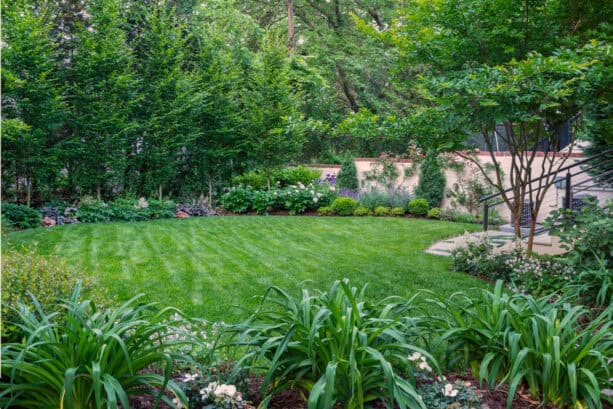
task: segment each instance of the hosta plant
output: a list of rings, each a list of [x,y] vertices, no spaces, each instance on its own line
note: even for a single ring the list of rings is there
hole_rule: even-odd
[[[236,343],[248,348],[246,355],[238,362],[236,370],[265,371],[262,393],[266,395],[264,405],[276,394],[290,387],[302,389],[308,393],[308,407],[312,409],[329,409],[340,403],[345,408],[364,408],[367,403],[379,399],[389,407],[420,408],[425,407],[412,382],[414,368],[439,368],[430,355],[410,342],[420,335],[420,320],[412,317],[413,303],[390,297],[375,303],[365,300],[364,291],[351,287],[347,280],[334,282],[329,291],[312,293],[305,289],[300,298],[295,298],[276,287],[271,287],[264,296],[260,309],[245,323],[234,329],[240,333]],[[416,355],[421,359],[411,359]]]
[[[491,387],[506,383],[509,389],[507,407],[511,407],[512,398],[520,385],[526,385],[531,394],[543,403],[550,403],[560,408],[602,408],[602,400],[609,399],[601,390],[612,388],[610,362],[613,352],[613,336],[612,327],[613,305],[607,308],[595,317],[584,306],[573,306],[562,299],[554,300],[551,296],[539,298],[519,293],[507,294],[503,289],[502,281],[498,281],[494,291],[482,290],[481,295],[473,298],[461,292],[436,304],[444,310],[444,315],[432,320],[432,324],[440,329],[440,345],[445,351],[448,365],[466,363],[470,365],[474,373]]]
[[[184,393],[171,379],[174,362],[190,359],[181,350],[195,342],[195,338],[185,334],[180,316],[171,321],[168,316],[175,310],[167,309],[159,310],[152,304],[143,303],[137,296],[116,309],[99,310],[90,300],[79,301],[80,285],[77,285],[70,299],[59,301],[50,309],[44,310],[35,299],[33,309],[22,305],[19,309],[20,325],[25,335],[23,342],[4,344],[2,348],[2,369],[3,377],[0,383],[0,407],[87,409],[130,407],[129,398],[136,395],[153,395],[157,406],[161,400],[172,407],[187,402]]]

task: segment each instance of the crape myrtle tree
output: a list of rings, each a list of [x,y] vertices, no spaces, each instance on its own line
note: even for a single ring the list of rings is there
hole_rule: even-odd
[[[577,51],[561,51],[549,57],[535,53],[522,60],[492,67],[475,68],[465,77],[442,81],[433,81],[432,89],[438,88],[438,104],[448,112],[457,115],[463,128],[481,134],[486,144],[495,171],[493,177],[473,154],[457,151],[458,155],[474,163],[480,170],[485,179],[500,192],[514,219],[515,235],[520,238],[520,223],[524,201],[530,204],[531,221],[527,248],[531,252],[537,218],[548,189],[552,186],[559,171],[566,163],[573,149],[573,143],[562,150],[559,127],[571,117],[580,113],[601,85],[600,81],[609,61],[610,47],[599,44],[585,46]],[[495,139],[496,135],[507,145],[511,158],[511,166],[505,181],[499,157],[495,153]],[[496,125],[504,125],[504,132],[496,133]]]
[[[57,61],[56,47],[50,36],[52,26],[44,17],[35,13],[27,2],[22,1],[2,2],[2,12],[3,26],[1,47],[2,45],[2,160],[3,192],[7,192],[10,186],[15,201],[22,201],[31,206],[33,192],[37,191],[48,197],[59,176],[59,166],[58,131],[62,126],[65,113],[64,105],[61,99],[62,88],[57,73],[56,65]]]
[[[400,71],[408,67],[407,72],[420,71],[420,75],[407,75],[403,80],[407,89],[420,95],[420,106],[410,118],[413,124],[411,133],[422,149],[427,150],[429,143],[451,150],[462,149],[468,135],[477,132],[483,135],[498,171],[492,178],[482,169],[484,177],[501,192],[511,185],[511,194],[503,193],[503,198],[512,211],[518,236],[520,214],[524,199],[528,199],[534,219],[528,244],[531,250],[536,215],[557,171],[567,159],[568,152],[560,152],[558,126],[582,110],[606,86],[608,46],[589,42],[590,38],[608,39],[611,32],[604,2],[595,1],[579,2],[570,0],[530,0],[514,2],[499,0],[476,2],[472,0],[444,0],[432,2],[408,1],[389,30],[380,34],[363,23],[363,29],[394,44],[399,49]],[[504,125],[513,160],[513,166],[507,181],[502,180],[502,173],[491,143],[496,124]],[[541,180],[538,186],[527,187],[527,181],[552,172],[552,176]],[[542,166],[534,166],[537,149],[546,150]],[[468,159],[477,159],[470,155],[464,155]]]

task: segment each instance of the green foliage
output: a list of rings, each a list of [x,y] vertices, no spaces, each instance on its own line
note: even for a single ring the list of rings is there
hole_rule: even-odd
[[[306,185],[313,183],[321,177],[321,170],[303,166],[298,166],[296,167],[291,167],[279,169],[272,172],[272,181],[276,184],[278,184],[282,187],[301,184]]]
[[[367,300],[364,295],[365,289],[359,290],[350,286],[347,280],[334,282],[329,291],[311,293],[305,289],[301,298],[293,298],[278,287],[269,287],[262,300],[262,306],[248,321],[234,329],[240,334],[236,344],[249,347],[248,352],[238,363],[237,370],[248,370],[264,364],[266,372],[261,391],[265,395],[264,406],[275,395],[292,386],[307,389],[309,407],[330,409],[337,403],[349,408],[363,408],[371,401],[380,399],[390,407],[396,404],[403,408],[426,408],[411,382],[404,379],[403,375],[412,376],[413,362],[407,359],[408,354],[419,352],[436,368],[435,363],[430,355],[409,341],[420,334],[419,320],[412,317],[412,305],[395,298],[388,298],[374,303]]]
[[[374,210],[374,216],[382,217],[391,215],[391,210],[389,207],[381,206],[377,206]]]
[[[371,210],[378,206],[384,206],[392,208],[397,207],[407,208],[408,204],[411,199],[411,195],[407,192],[402,190],[385,191],[373,189],[371,190],[360,194],[359,199],[360,205],[367,207]]]
[[[428,211],[427,216],[430,218],[436,219],[440,219],[441,217],[441,209],[437,207],[433,207]]]
[[[334,214],[330,206],[323,206],[317,209],[317,213],[321,216],[329,216]]]
[[[238,213],[245,213],[252,209],[254,192],[251,187],[238,186],[230,188],[222,197],[222,207],[229,212]]]
[[[372,215],[372,214],[371,210],[367,207],[359,205],[355,210],[353,214],[354,216],[358,216],[359,217]]]
[[[253,209],[259,214],[267,214],[267,209],[274,204],[274,201],[272,195],[269,191],[262,190],[254,192],[253,197],[253,201],[252,205]]]
[[[149,199],[144,202],[148,205],[145,207],[140,207],[139,212],[145,220],[153,220],[167,218],[171,218],[175,216],[175,212],[176,204],[171,201],[162,201],[155,199]],[[137,207],[142,202],[142,198],[136,205]]]
[[[562,408],[585,407],[602,408],[602,401],[607,399],[602,390],[611,387],[611,373],[607,360],[613,352],[610,334],[612,323],[613,306],[609,306],[596,317],[586,307],[572,305],[563,300],[555,300],[550,296],[538,298],[518,293],[510,295],[503,290],[502,282],[498,281],[494,293],[483,289],[479,297],[473,298],[461,293],[437,302],[445,315],[434,321],[441,335],[440,346],[445,352],[447,364],[453,366],[464,358],[478,377],[492,387],[504,382],[508,383],[509,391],[507,407],[511,408],[512,400],[520,384],[525,383],[533,397]]]
[[[18,312],[26,342],[3,344],[2,349],[2,369],[5,376],[1,386],[0,403],[5,407],[47,408],[52,407],[94,408],[105,407],[111,408],[130,407],[129,398],[139,395],[149,395],[155,397],[156,403],[162,401],[173,407],[177,407],[165,393],[175,396],[182,404],[186,404],[186,398],[182,391],[170,378],[176,361],[187,360],[175,349],[194,343],[194,339],[179,327],[187,322],[181,318],[169,320],[171,309],[160,310],[153,304],[142,303],[139,295],[115,309],[101,309],[91,300],[79,300],[81,288],[78,284],[70,298],[59,301],[49,306],[42,306],[33,298],[34,308],[21,307]]]
[[[338,197],[333,201],[331,205],[331,209],[336,215],[343,216],[352,216],[357,207],[357,203],[354,199],[346,197]]]
[[[465,241],[465,245],[452,251],[453,264],[452,269],[456,271],[461,271],[495,280],[501,279],[510,287],[515,290],[536,295],[543,295],[562,292],[571,293],[578,283],[581,284],[576,270],[566,264],[562,261],[535,254],[528,256],[524,248],[518,245],[513,249],[505,251],[495,250],[489,239],[476,240],[468,235]],[[592,277],[591,285],[600,288],[596,277]]]
[[[419,182],[415,192],[416,196],[426,199],[430,207],[436,207],[441,205],[444,195],[446,180],[437,157],[434,153],[428,153],[420,166]]]
[[[318,179],[322,175],[320,170],[302,166],[272,170],[270,177],[271,186],[284,187],[301,184],[308,185]],[[261,172],[250,171],[231,179],[234,186],[238,185],[249,186],[256,190],[263,190],[267,188],[268,181],[266,175]]]
[[[113,216],[113,211],[108,205],[108,204],[102,201],[95,201],[90,203],[84,203],[79,206],[77,211],[76,216],[78,220],[84,223],[89,223],[108,222],[112,220]]]
[[[405,208],[401,207],[395,207],[390,210],[390,214],[395,217],[399,217],[404,216],[405,212]]]
[[[42,216],[38,211],[27,206],[3,202],[1,203],[1,211],[3,219],[9,222],[10,226],[22,229],[39,227],[41,224]]]
[[[412,200],[408,204],[408,210],[410,214],[417,216],[426,216],[430,207],[427,200],[423,198],[417,198]]]
[[[329,206],[332,202],[335,196],[331,188],[326,185],[311,185],[306,186],[299,184],[298,186],[292,185],[277,192],[277,197],[275,200],[281,203],[284,209],[289,211],[291,215],[299,214],[308,211],[315,210],[322,206]]]
[[[610,262],[613,258],[613,201],[609,201],[604,207],[600,207],[597,201],[587,199],[582,208],[578,211],[560,209],[552,212],[544,224],[551,228],[551,234],[559,236],[562,248],[568,251],[567,258],[573,267],[580,269],[598,268],[601,260],[605,262],[605,268],[610,268]]]
[[[232,182],[233,186],[248,186],[254,189],[258,190],[262,190],[266,189],[267,185],[267,179],[265,174],[259,172],[251,171],[234,177],[232,178]],[[273,181],[270,182],[273,183]]]
[[[341,168],[338,174],[336,182],[336,186],[340,189],[350,189],[355,190],[359,189],[359,185],[357,175],[357,170],[353,158],[348,158],[343,161]]]
[[[108,298],[92,278],[85,275],[70,265],[63,259],[53,255],[47,257],[38,255],[33,248],[25,248],[19,251],[9,251],[2,254],[2,289],[3,293],[2,312],[3,323],[2,328],[2,335],[5,342],[17,342],[23,333],[19,325],[23,324],[18,313],[18,306],[22,304],[32,308],[34,306],[31,294],[35,297],[42,308],[47,309],[59,298],[68,298],[79,280],[82,288],[99,303],[104,304],[108,303]]]
[[[440,212],[439,217],[441,220],[457,222],[464,223],[476,223],[477,220],[475,216],[472,214],[464,212],[454,209],[442,209]]]

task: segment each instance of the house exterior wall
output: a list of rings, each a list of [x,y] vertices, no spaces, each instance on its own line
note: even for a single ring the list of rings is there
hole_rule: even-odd
[[[464,162],[463,170],[459,173],[453,169],[446,169],[444,173],[446,178],[446,193],[441,208],[452,208],[451,199],[447,194],[460,179],[466,180],[481,174],[479,169],[473,164],[458,157],[459,161]],[[565,191],[563,183],[561,187],[551,186],[547,193],[537,220],[540,224],[551,211],[562,207]],[[405,177],[405,169],[413,167],[413,162],[403,159],[396,162],[396,168],[399,176],[396,181],[396,187],[413,192],[419,182],[419,170],[417,166],[411,177]],[[355,163],[362,192],[375,188],[381,188],[377,182],[366,180],[366,175],[372,171],[376,158],[356,158]],[[505,177],[505,186],[508,187],[508,178],[512,164],[512,158],[508,153],[498,152],[496,158],[503,170]],[[588,195],[595,196],[603,204],[608,200],[613,198],[613,190],[590,189],[578,193],[582,195]],[[511,215],[506,205],[503,203],[495,207],[503,220],[510,221]],[[542,173],[541,167],[545,158],[537,156],[534,160],[532,167],[535,177]],[[322,175],[331,174],[337,174],[340,168],[327,165],[318,165],[314,166],[322,170]],[[488,152],[479,152],[480,162],[484,165],[493,163]],[[567,160],[564,166],[570,165],[585,158],[579,154],[575,154]],[[588,174],[584,173],[573,178],[572,182],[573,186],[589,178]],[[575,168],[570,172],[575,173],[580,169]],[[466,209],[459,206],[460,210],[466,211]],[[585,186],[592,184],[588,182]],[[558,176],[565,176],[564,173]]]

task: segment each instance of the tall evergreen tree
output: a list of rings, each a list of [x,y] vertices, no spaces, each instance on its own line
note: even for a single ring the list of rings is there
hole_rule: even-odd
[[[68,91],[68,101],[71,108],[70,127],[75,135],[67,145],[73,165],[74,172],[72,182],[80,186],[84,192],[95,192],[100,199],[103,189],[123,187],[123,179],[127,163],[127,152],[131,145],[133,132],[130,120],[133,109],[137,102],[135,92],[136,81],[131,71],[133,62],[132,56],[126,42],[126,36],[122,26],[123,21],[117,0],[92,0],[88,12],[89,16],[84,24],[79,24],[75,36],[70,87]]]
[[[35,13],[26,1],[2,2],[2,106],[3,150],[2,159],[3,193],[14,196],[16,200],[31,204],[33,192],[37,191],[48,198],[56,184],[60,168],[58,153],[59,130],[62,126],[64,115],[64,106],[61,99],[62,87],[57,78],[57,61],[56,48],[51,39],[50,34],[52,27],[43,17]]]

